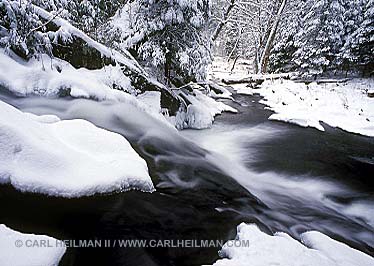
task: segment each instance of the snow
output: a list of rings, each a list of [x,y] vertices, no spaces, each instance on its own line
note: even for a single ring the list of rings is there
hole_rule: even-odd
[[[147,91],[137,96],[137,99],[143,103],[152,111],[150,112],[159,113],[161,112],[161,93],[157,91]]]
[[[135,92],[128,77],[124,76],[119,66],[107,66],[101,69],[95,70],[89,70],[85,68],[76,69],[66,61],[56,58],[50,59],[47,55],[42,56],[42,62],[35,59],[26,61],[13,54],[7,55],[3,49],[0,49],[0,86],[3,86],[11,92],[19,96],[25,97],[34,95],[48,97],[57,97],[61,95],[67,94],[75,98],[87,98],[102,101],[108,101],[128,103],[132,104],[142,111],[148,113],[157,119],[162,123],[169,126],[169,124],[163,115],[155,110],[148,102],[144,102],[143,97],[138,98],[130,94]],[[112,88],[113,84],[125,89],[128,93],[118,90]],[[154,97],[158,92],[152,92]]]
[[[345,244],[332,239],[325,235],[319,232],[315,231],[310,231],[302,234],[301,239],[304,244],[310,248],[315,249],[323,253],[337,265],[346,266],[353,266],[358,265],[365,266],[374,265],[374,259],[368,255],[364,253],[354,249]]]
[[[9,183],[20,191],[47,194],[52,196],[71,197],[76,197],[92,195],[96,193],[106,193],[131,189],[138,189],[143,191],[152,192],[154,188],[148,172],[147,164],[134,150],[126,139],[120,135],[98,128],[86,120],[60,120],[54,116],[45,116],[39,117],[35,115],[26,114],[0,100],[0,183]]]
[[[285,266],[354,266],[358,265],[363,266],[369,266],[374,265],[374,259],[365,254],[316,231],[307,232],[301,235],[302,244],[285,233],[276,233],[272,236],[263,232],[254,224],[247,224],[243,223],[238,226],[236,240],[228,241],[222,248],[220,255],[226,258],[217,261],[212,265],[219,266],[249,266],[268,266],[272,265]]]
[[[227,105],[222,102],[216,101],[202,92],[198,89],[193,89],[193,94],[180,92],[186,100],[187,99],[190,103],[187,108],[187,112],[179,112],[176,117],[175,122],[176,127],[181,129],[185,128],[202,129],[211,127],[214,121],[215,116],[224,112],[229,112],[236,113],[237,110]]]
[[[248,75],[252,72],[252,68],[253,62],[249,60],[239,59],[236,63],[234,70],[232,72],[231,69],[233,64],[233,60],[230,62],[227,61],[227,59],[220,57],[215,57],[212,64],[211,65],[208,70],[208,79],[214,80],[233,79],[238,79]]]
[[[116,91],[110,88],[115,83],[129,91],[133,90],[129,78],[123,75],[119,67],[112,66],[108,66],[98,70],[89,70],[84,68],[76,69],[67,62],[56,58],[51,59],[44,55],[41,61],[34,59],[25,61],[14,55],[7,55],[4,50],[0,50],[0,85],[2,85],[12,92],[20,96],[37,95],[50,97],[57,96],[70,90],[69,94],[73,97],[93,98],[99,100],[114,99],[118,98]]]
[[[235,91],[237,94],[252,95],[253,95],[253,91],[250,87],[249,88],[247,83],[242,83],[238,84],[234,84],[230,85]]]
[[[48,21],[52,19],[53,23],[60,27],[58,31],[57,30],[57,35],[61,37],[66,40],[71,40],[73,36],[79,37],[86,42],[89,46],[94,48],[100,52],[102,56],[114,59],[116,61],[125,65],[131,69],[140,73],[145,74],[145,72],[137,62],[131,55],[128,51],[122,51],[122,53],[115,50],[112,50],[102,44],[95,41],[82,31],[78,29],[72,25],[67,21],[57,16],[56,17],[51,13],[37,6],[33,5],[36,14]]]
[[[16,95],[25,97],[31,95],[50,97],[56,97],[67,94],[75,98],[83,98],[92,99],[100,101],[110,101],[130,103],[142,110],[150,114],[164,124],[170,123],[178,128],[206,128],[211,126],[214,120],[214,116],[225,111],[236,112],[236,110],[221,102],[218,102],[198,90],[193,91],[195,95],[189,94],[185,97],[193,104],[187,108],[186,112],[181,113],[175,118],[164,117],[161,113],[161,93],[156,91],[148,91],[135,97],[129,93],[135,94],[136,89],[132,87],[130,79],[123,75],[121,68],[118,66],[107,66],[101,69],[95,70],[89,70],[84,68],[76,69],[66,61],[55,58],[51,59],[47,56],[42,56],[42,62],[35,59],[26,61],[13,54],[6,54],[4,50],[0,49],[0,84]],[[113,84],[125,89],[128,93],[118,90],[112,89]],[[229,93],[224,90],[222,95],[228,97]]]
[[[349,81],[342,83],[326,83],[318,84],[314,82],[308,85],[304,83],[297,83],[292,80],[272,80],[265,81],[261,88],[253,91],[266,98],[260,102],[266,105],[275,112],[269,119],[293,123],[305,127],[312,127],[322,131],[326,130],[320,122],[321,121],[332,127],[337,127],[349,132],[355,133],[368,136],[374,136],[374,99],[367,96],[369,92],[374,86],[374,80],[370,79],[358,79]]]
[[[206,85],[212,88],[210,90],[208,94],[208,96],[209,96],[215,99],[228,99],[232,100],[232,92],[231,92],[226,88],[223,86],[217,84],[217,83],[209,81],[207,81],[206,84],[202,84],[202,85]]]
[[[57,266],[62,257],[66,251],[66,247],[62,245],[56,245],[56,239],[47,236],[30,234],[24,234],[11,229],[0,223],[0,265],[5,266],[26,266],[24,265],[33,266]],[[50,243],[51,247],[25,246],[26,241],[33,243]],[[16,247],[16,240],[23,244],[21,247]]]

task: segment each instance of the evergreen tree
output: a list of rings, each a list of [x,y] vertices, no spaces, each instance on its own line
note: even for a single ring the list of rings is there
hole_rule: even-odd
[[[344,15],[345,20],[344,45],[341,49],[340,55],[342,62],[342,70],[348,74],[348,72],[352,72],[357,67],[358,59],[354,54],[355,40],[356,33],[360,26],[363,20],[363,8],[365,5],[366,0],[358,0],[356,1],[346,1],[346,8],[345,6],[346,11]]]
[[[354,67],[355,67],[365,75],[372,75],[374,70],[373,54],[374,54],[374,0],[366,0],[362,2],[362,12],[357,14],[363,14],[360,20],[355,24],[357,25],[348,36],[346,44],[344,47],[344,58]]]
[[[335,70],[342,65],[341,59],[338,55],[343,44],[344,22],[344,16],[345,10],[342,0],[319,0],[317,1],[309,1],[311,6],[309,10],[302,20],[302,26],[301,30],[296,36],[296,44],[298,48],[295,54],[295,61],[298,65],[303,73],[307,75],[318,75]]]
[[[46,28],[43,23],[35,13],[34,8],[31,2],[22,0],[20,1],[0,1],[0,15],[2,18],[0,21],[0,46],[10,49],[22,57],[25,58],[41,53],[51,54],[52,50],[51,42],[47,33],[46,32]]]
[[[301,28],[301,21],[305,14],[305,1],[295,0],[289,3],[288,10],[288,15],[282,21],[279,32],[278,32],[274,47],[273,47],[270,58],[269,67],[270,72],[291,72],[297,70],[297,66],[293,59],[294,55],[297,50],[296,41],[296,36]]]

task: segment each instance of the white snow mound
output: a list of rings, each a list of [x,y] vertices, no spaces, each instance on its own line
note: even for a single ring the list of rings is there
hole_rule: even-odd
[[[135,152],[127,140],[120,135],[98,128],[88,121],[82,120],[66,120],[60,121],[56,116],[37,116],[24,113],[0,100],[0,183],[9,183],[19,190],[65,197],[77,197],[99,193],[105,193],[130,189],[137,189],[150,192],[154,189],[148,170],[146,162]]]
[[[228,241],[223,247],[220,253],[225,258],[217,261],[214,265],[217,266],[271,266],[275,265],[280,266],[347,266],[370,266],[374,265],[374,259],[370,256],[332,239],[327,236],[315,231],[305,233],[301,235],[304,245],[288,235],[284,233],[276,233],[273,237],[264,233],[254,224],[242,224],[237,227],[238,232],[236,240]]]
[[[66,251],[66,247],[61,245],[56,245],[57,240],[51,237],[41,235],[27,234],[20,233],[10,229],[4,225],[0,225],[0,265],[5,266],[26,266],[24,265],[33,266],[57,266],[62,257]],[[50,247],[40,247],[42,245],[46,245],[46,243],[50,243]],[[16,242],[17,244],[19,247],[16,246]],[[38,244],[41,244],[39,247]]]

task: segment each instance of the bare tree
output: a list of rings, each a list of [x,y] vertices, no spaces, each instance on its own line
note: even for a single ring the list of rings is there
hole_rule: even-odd
[[[215,17],[217,22],[212,34],[212,41],[219,40],[219,45],[223,45],[228,59],[241,57],[253,60],[254,70],[257,74],[266,72],[271,52],[278,30],[279,25],[281,21],[288,2],[287,0],[216,0],[215,8],[217,9]]]

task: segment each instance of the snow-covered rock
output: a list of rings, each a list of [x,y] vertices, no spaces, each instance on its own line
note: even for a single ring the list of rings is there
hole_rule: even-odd
[[[337,127],[352,133],[356,133],[368,136],[374,136],[374,99],[367,96],[369,92],[374,86],[374,79],[358,79],[342,83],[326,83],[322,84],[312,83],[308,85],[304,83],[298,83],[288,80],[265,81],[261,89],[254,91],[265,98],[262,102],[275,112],[269,119],[293,123],[305,127],[313,127],[324,132],[323,126],[319,123],[322,121],[332,127]]]
[[[99,193],[105,193],[130,189],[137,189],[150,192],[154,189],[148,170],[146,162],[137,154],[126,139],[120,135],[99,128],[84,120],[66,120],[60,121],[56,116],[46,116],[38,117],[34,115],[26,114],[1,101],[0,103],[0,183],[9,183],[18,190],[65,197],[77,197]]]
[[[67,248],[63,245],[55,245],[59,241],[49,236],[29,234],[25,234],[12,230],[4,225],[0,225],[0,265],[5,266],[57,266]]]
[[[304,233],[301,237],[303,244],[284,233],[277,233],[273,236],[264,233],[254,224],[242,224],[237,227],[238,232],[236,240],[228,241],[222,248],[220,255],[226,258],[217,261],[214,265],[219,266],[271,266],[275,265],[282,266],[355,266],[369,266],[374,265],[374,259],[368,255],[330,238],[322,233],[313,231]]]

